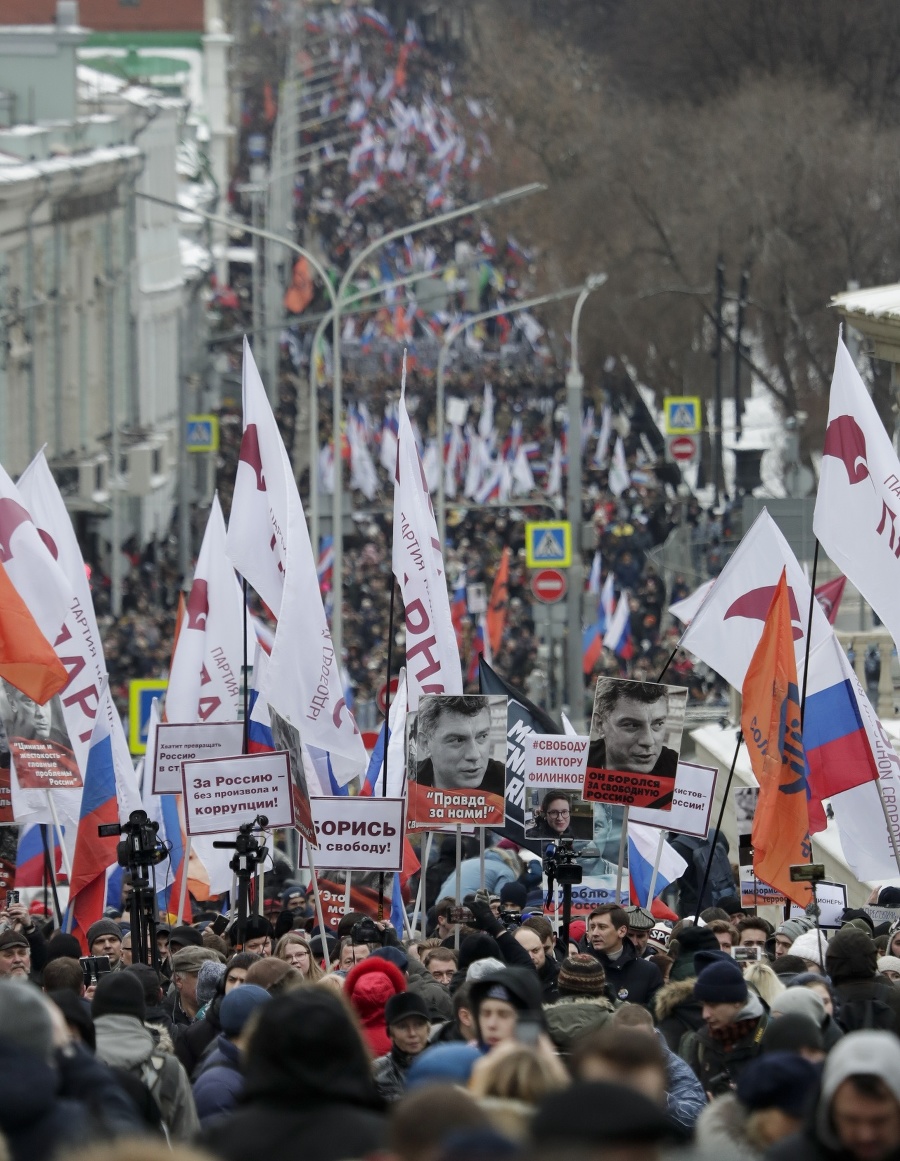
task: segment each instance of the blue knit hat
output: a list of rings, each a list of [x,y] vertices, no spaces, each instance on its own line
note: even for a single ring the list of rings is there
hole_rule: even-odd
[[[693,993],[694,999],[711,1003],[745,1003],[749,995],[749,990],[740,968],[735,962],[728,960],[710,963],[700,972],[694,985]]]
[[[232,1038],[240,1033],[252,1013],[261,1005],[270,1001],[272,996],[264,989],[254,984],[243,984],[234,988],[223,998],[219,1014],[220,1023],[224,1034]]]
[[[819,1071],[810,1061],[792,1051],[776,1051],[764,1055],[749,1063],[742,1071],[737,1084],[737,1096],[741,1103],[751,1110],[776,1108],[798,1119],[804,1115],[810,1094],[818,1081]],[[783,1021],[774,1021],[775,1027]]]
[[[467,1084],[475,1063],[482,1055],[474,1045],[459,1043],[435,1044],[415,1057],[407,1073],[407,1091],[428,1083]]]

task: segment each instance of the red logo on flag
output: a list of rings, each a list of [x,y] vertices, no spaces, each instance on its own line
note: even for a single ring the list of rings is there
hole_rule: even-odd
[[[826,431],[823,453],[841,460],[847,471],[850,485],[860,482],[870,476],[866,459],[866,446],[865,435],[857,422],[852,416],[842,415],[831,421]]]
[[[257,481],[257,490],[266,492],[266,487],[256,424],[249,424],[244,431],[239,452],[239,460],[248,464],[255,473]]]
[[[776,590],[776,585],[759,587],[746,593],[733,602],[725,613],[725,620],[734,617],[743,617],[765,621]],[[795,641],[801,638],[804,632],[800,622],[801,618],[793,590],[788,586],[788,597],[792,628],[792,636]]]
[[[12,557],[10,545],[12,536],[16,529],[22,524],[30,521],[30,516],[22,506],[14,500],[3,497],[0,501],[0,562],[7,563]]]

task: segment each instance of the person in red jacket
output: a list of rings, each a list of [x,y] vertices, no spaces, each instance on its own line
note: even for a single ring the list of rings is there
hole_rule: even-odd
[[[395,964],[381,957],[369,957],[355,965],[347,975],[344,985],[344,989],[360,1020],[366,1039],[376,1058],[391,1051],[392,1043],[388,1035],[385,1020],[385,1005],[392,996],[407,991],[406,975]]]

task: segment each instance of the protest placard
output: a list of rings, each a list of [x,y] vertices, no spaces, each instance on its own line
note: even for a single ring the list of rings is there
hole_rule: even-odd
[[[628,820],[699,838],[705,838],[708,833],[718,772],[717,768],[678,762],[671,812],[667,813],[652,809],[631,808]]]
[[[820,909],[819,926],[824,929],[836,930],[841,927],[842,914],[848,903],[847,885],[823,881],[816,884],[815,897]],[[801,918],[806,916],[805,910],[797,904],[791,903],[790,918]]]
[[[342,797],[317,797],[313,804],[318,845],[315,860],[317,870],[399,871],[402,867],[404,839],[404,799],[394,798],[346,796]],[[301,866],[307,866],[304,843]]]
[[[155,752],[149,757],[152,762],[152,794],[182,793],[182,762],[236,756],[242,753],[244,729],[243,722],[205,723],[173,723],[163,722],[157,726]]]
[[[258,815],[265,815],[269,828],[294,826],[293,798],[288,754],[284,750],[266,753],[182,762],[182,773],[186,827],[189,835],[210,834],[236,831],[242,824],[254,822]]]
[[[531,734],[523,742],[524,764],[524,776],[526,787],[544,789],[567,789],[576,791],[579,798],[583,784],[590,738],[586,736],[560,736]]]

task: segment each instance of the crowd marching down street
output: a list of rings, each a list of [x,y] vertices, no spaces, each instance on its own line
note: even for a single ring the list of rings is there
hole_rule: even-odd
[[[345,416],[331,415],[334,332],[307,325],[330,305],[304,257],[293,266],[275,390],[268,394],[250,341],[226,337],[252,328],[248,286],[209,286],[217,338],[242,386],[240,402],[222,407],[217,479],[191,578],[181,577],[168,543],[129,556],[123,615],[113,617],[107,576],[83,552],[43,451],[15,483],[0,466],[0,822],[19,827],[16,866],[5,867],[0,913],[0,1161],[241,1161],[259,1154],[316,1161],[651,1160],[667,1157],[786,1161],[899,1161],[900,1131],[900,760],[806,573],[768,511],[742,532],[728,502],[706,512],[666,461],[654,416],[626,368],[613,359],[585,398],[581,516],[597,533],[585,559],[582,675],[569,715],[553,713],[529,588],[535,547],[561,523],[570,459],[563,342],[519,304],[536,294],[539,256],[471,214],[384,246],[353,278],[350,294],[376,289],[374,309],[342,320]],[[491,155],[492,108],[461,91],[452,65],[427,49],[413,19],[397,30],[375,8],[338,5],[307,11],[301,77],[331,67],[318,112],[341,123],[340,157],[323,124],[301,138],[319,164],[296,178],[293,209],[302,238],[337,281],[364,247],[398,227],[474,202]],[[813,530],[825,551],[899,641],[895,520],[900,463],[847,347],[838,339]],[[353,510],[339,583],[330,538],[312,543],[303,501],[315,472],[321,498],[346,474]],[[728,773],[686,760],[690,714],[701,706],[728,721],[730,690],[741,694]],[[271,84],[248,86],[232,209],[239,216],[248,137],[270,131],[277,110]],[[448,432],[440,447],[434,387],[439,349],[451,328],[495,309],[498,315],[466,330],[447,372]],[[691,569],[662,573],[649,553],[685,527]],[[123,721],[131,679],[159,679],[159,694],[139,723]],[[310,381],[320,384],[317,463],[302,432]],[[254,4],[259,37],[280,36],[279,7]],[[827,878],[824,860],[843,865],[868,902]],[[344,613],[341,655],[330,632],[337,601]],[[439,483],[448,503],[445,537],[434,511]],[[740,753],[754,776],[730,793]],[[729,850],[722,819],[735,817],[740,849]]]

